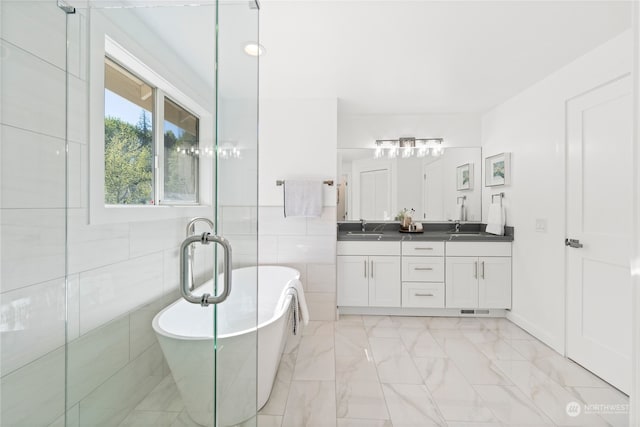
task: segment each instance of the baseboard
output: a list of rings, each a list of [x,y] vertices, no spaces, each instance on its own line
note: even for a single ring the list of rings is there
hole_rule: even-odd
[[[502,309],[476,309],[474,313],[461,313],[461,309],[431,308],[405,308],[383,307],[339,307],[338,310],[339,315],[378,315],[401,316],[422,316],[445,317],[505,317],[506,310]]]
[[[545,344],[553,349],[561,355],[566,356],[565,351],[565,346],[563,340],[559,340],[550,335],[545,331],[536,326],[524,317],[523,317],[510,311],[505,315],[509,320]]]

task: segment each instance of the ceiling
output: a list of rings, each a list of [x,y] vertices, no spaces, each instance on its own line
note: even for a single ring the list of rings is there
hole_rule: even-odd
[[[488,110],[625,30],[631,27],[631,3],[616,1],[420,1],[380,0],[303,1],[262,0],[260,14],[259,37],[268,52],[260,58],[260,97],[265,98],[339,98],[341,114],[369,114],[477,113]],[[151,8],[136,11],[140,17],[169,46],[206,82],[213,83],[214,39],[212,6],[173,8]],[[219,86],[222,97],[242,98],[255,93],[257,80],[257,61],[243,53],[244,43],[257,39],[257,17],[247,1],[233,0],[220,3],[220,65]]]
[[[631,26],[631,2],[558,1],[277,1],[262,1],[259,38],[268,51],[260,60],[260,96],[284,98],[317,97],[338,97],[341,111],[354,114],[415,114],[439,112],[483,112],[514,95]]]

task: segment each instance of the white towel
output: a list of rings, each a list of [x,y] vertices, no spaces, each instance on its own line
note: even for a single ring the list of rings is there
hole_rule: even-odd
[[[456,204],[456,209],[455,216],[454,220],[459,221],[466,221],[466,208],[464,204],[464,202]]]
[[[489,208],[489,211],[487,223],[486,232],[497,235],[504,235],[505,219],[505,211],[501,203],[492,203]]]
[[[287,180],[284,184],[284,217],[294,216],[303,217],[320,217],[322,213],[323,199],[323,181],[294,181]]]
[[[299,307],[301,320],[303,321],[304,325],[308,325],[309,319],[309,314],[303,287],[301,281],[298,279],[291,279],[287,284],[282,294],[278,303],[277,307],[281,307],[284,302],[287,295],[287,291],[290,287],[296,290],[298,303]]]

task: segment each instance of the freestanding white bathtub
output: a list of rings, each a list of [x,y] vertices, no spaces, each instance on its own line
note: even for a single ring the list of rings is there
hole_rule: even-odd
[[[268,400],[288,333],[291,295],[283,296],[292,280],[299,280],[300,273],[292,268],[277,266],[259,266],[233,270],[231,293],[227,300],[217,306],[202,307],[180,299],[164,309],[155,316],[152,323],[161,347],[189,415],[196,422],[204,426],[213,426],[214,357],[217,357],[217,401],[219,426],[232,426],[252,417]],[[195,290],[194,294],[199,295],[206,292],[213,294],[213,281],[209,281]],[[213,310],[217,310],[217,351],[214,356]],[[256,323],[256,279],[258,281],[257,328]],[[222,276],[217,283],[223,283]]]

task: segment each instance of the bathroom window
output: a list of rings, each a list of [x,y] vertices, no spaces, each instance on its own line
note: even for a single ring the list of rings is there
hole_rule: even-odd
[[[164,202],[169,203],[196,203],[198,199],[198,162],[200,153],[198,141],[199,131],[199,118],[165,96],[164,103]]]
[[[108,56],[104,60],[105,85],[104,90],[104,205],[181,205],[198,203],[199,163],[199,134],[200,118],[172,99],[169,93],[135,74]]]

